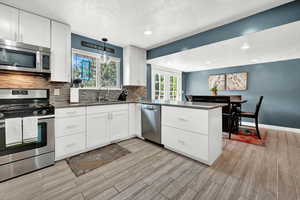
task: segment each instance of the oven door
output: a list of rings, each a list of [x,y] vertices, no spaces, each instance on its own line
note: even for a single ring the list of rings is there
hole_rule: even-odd
[[[38,119],[38,137],[37,141],[29,142],[22,142],[22,144],[18,144],[11,146],[7,146],[5,140],[6,135],[5,130],[5,120],[0,121],[0,165],[6,164],[12,162],[23,159],[32,157],[50,152],[54,152],[54,116],[45,116]]]

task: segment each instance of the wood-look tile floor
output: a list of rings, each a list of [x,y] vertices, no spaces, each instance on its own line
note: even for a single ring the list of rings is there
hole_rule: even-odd
[[[119,144],[132,152],[132,153],[77,178],[70,169],[65,161],[59,161],[56,165],[0,184],[0,200],[43,200],[50,199],[61,200],[65,199],[76,200],[139,200],[166,200],[170,199],[183,200],[191,200],[195,199],[208,200],[216,199],[225,200],[300,200],[300,134],[274,131],[269,130],[266,147],[263,147],[227,140],[222,156],[210,168],[204,165],[139,139],[130,139]]]

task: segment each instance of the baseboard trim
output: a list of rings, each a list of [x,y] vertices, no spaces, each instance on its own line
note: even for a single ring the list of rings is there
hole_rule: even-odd
[[[285,131],[297,133],[300,133],[300,129],[295,128],[285,127],[270,125],[263,124],[259,124],[259,127],[269,129],[276,130]],[[243,120],[242,125],[251,126],[255,126],[255,123],[249,122],[244,122]]]

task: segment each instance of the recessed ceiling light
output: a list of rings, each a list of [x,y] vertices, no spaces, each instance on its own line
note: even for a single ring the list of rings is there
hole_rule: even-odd
[[[146,30],[145,32],[144,30],[144,35],[151,35],[152,33],[152,31],[150,30]]]
[[[246,50],[250,48],[250,45],[248,43],[244,43],[242,47],[241,48],[242,50]]]

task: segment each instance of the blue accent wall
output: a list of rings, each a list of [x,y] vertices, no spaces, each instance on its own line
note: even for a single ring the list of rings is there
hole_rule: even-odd
[[[182,82],[183,94],[194,95],[209,95],[208,82],[208,75],[212,74],[238,72],[248,72],[249,77],[248,82],[248,90],[244,91],[228,91],[220,92],[220,94],[233,94],[241,95],[250,102],[243,105],[243,110],[248,111],[254,111],[257,100],[261,95],[265,97],[262,107],[262,111],[260,117],[260,123],[287,127],[300,128],[300,91],[300,59],[291,60],[235,67],[231,67],[220,69],[195,72],[183,73]],[[300,20],[300,1],[297,0],[271,9],[239,20],[189,37],[158,47],[147,51],[147,59],[151,59],[162,56],[201,46],[242,36],[246,34],[260,31]],[[151,89],[151,82],[147,87]]]
[[[103,54],[103,51],[95,49],[82,46],[81,43],[83,41],[90,42],[99,45],[103,45],[103,43],[104,42],[89,38],[76,34],[72,33],[71,38],[71,47],[73,48],[82,50],[94,53],[98,53]],[[114,57],[120,58],[121,59],[120,68],[120,79],[121,86],[123,83],[123,48],[109,43],[107,43],[107,47],[115,49],[115,54],[109,53],[107,55]]]
[[[299,93],[300,85],[300,59],[298,59],[285,61],[259,64],[211,70],[185,73],[185,91],[187,95],[210,95],[210,92],[208,88],[208,75],[213,74],[239,72],[248,72],[248,90],[244,91],[219,91],[218,93],[222,95],[242,95],[244,100],[245,98],[249,102],[243,105],[243,110],[247,111],[254,112],[256,104],[260,95],[265,97],[262,106],[260,116],[260,123],[272,125],[296,128],[300,128],[300,91]]]
[[[198,47],[206,45],[217,42],[226,40],[245,35],[246,34],[260,31],[293,22],[300,20],[300,1],[298,0],[287,4],[253,15],[231,23],[200,33],[194,35],[159,47],[153,49],[147,50],[147,59],[151,59],[162,56],[182,51],[185,49],[189,49]]]

